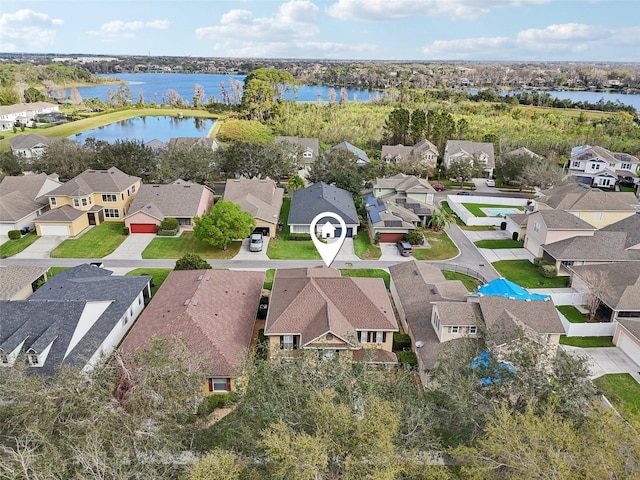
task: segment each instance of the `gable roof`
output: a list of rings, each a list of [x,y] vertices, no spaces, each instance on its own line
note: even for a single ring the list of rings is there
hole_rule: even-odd
[[[0,301],[0,348],[8,353],[22,344],[24,350],[33,349],[37,353],[41,353],[50,346],[46,360],[40,367],[30,370],[37,373],[50,373],[62,363],[83,368],[120,321],[136,298],[150,283],[150,276],[111,276],[112,272],[86,263],[61,272],[52,278],[24,301]]]
[[[494,150],[494,144],[490,142],[475,142],[464,140],[448,140],[445,149],[448,157],[461,153],[467,156],[472,157],[483,153],[487,155],[487,160],[486,167],[495,167]]]
[[[395,145],[383,145],[381,148],[381,158],[384,160],[388,159],[393,159],[397,158],[401,160],[406,161],[410,159],[413,149],[413,147],[400,144]]]
[[[596,231],[595,227],[578,217],[564,210],[549,210],[543,209],[533,213],[530,215],[538,215],[542,217],[542,219],[548,230],[561,230]]]
[[[626,233],[626,237],[624,247],[628,248],[636,246],[640,244],[640,213],[637,213],[619,221],[604,227],[599,230],[601,232],[622,232]]]
[[[181,337],[187,344],[195,356],[205,358],[209,363],[209,374],[217,376],[232,377],[238,375],[249,349],[264,279],[264,272],[219,270],[192,270],[188,271],[172,271],[168,276],[125,339],[121,348],[130,351],[147,348],[154,336],[162,338]]]
[[[269,309],[265,326],[265,335],[282,335],[287,334],[300,335],[301,344],[305,345],[329,332],[350,343],[355,342],[358,330],[370,331],[374,330],[397,331],[398,327],[382,278],[370,278],[342,277],[337,269],[324,268],[315,272],[302,269],[293,269],[289,271],[278,269],[275,274]]]
[[[162,220],[166,217],[185,218],[191,218],[198,215],[198,209],[203,196],[208,191],[213,194],[212,190],[205,186],[179,179],[169,184],[142,184],[137,193],[128,213],[125,218],[141,211],[155,218]]]
[[[107,170],[86,170],[46,195],[50,197],[55,196],[78,196],[89,195],[95,193],[119,193],[126,190],[141,179],[135,176],[129,175],[114,167],[112,167]]]
[[[237,179],[228,179],[225,186],[223,200],[230,201],[239,205],[243,211],[250,213],[254,218],[262,220],[269,223],[277,224],[283,201],[284,189],[278,188],[276,182],[268,177],[263,179],[255,177],[251,179],[242,177]]]
[[[60,137],[47,137],[37,134],[27,134],[25,135],[18,135],[14,137],[9,140],[12,150],[19,150],[30,149],[38,145],[43,145],[48,146],[52,144],[62,140]]]
[[[204,137],[175,137],[170,139],[167,145],[169,149],[180,147],[190,148],[196,146],[201,146],[215,150],[218,148],[218,143],[214,138]]]
[[[288,224],[310,224],[313,219],[319,214],[327,211],[336,213],[342,217],[346,224],[359,224],[358,216],[353,199],[352,194],[346,190],[322,182],[318,182],[306,188],[297,190],[292,193],[290,209],[288,219]]]
[[[50,187],[51,189],[55,184],[61,185],[55,174],[50,176],[44,173],[34,175],[12,176],[5,176],[0,183],[0,221],[17,221],[47,205],[48,201],[45,195]],[[51,187],[46,183],[51,180]]]
[[[16,294],[25,287],[30,285],[48,272],[48,267],[44,267],[23,265],[7,265],[5,266],[0,266],[0,300],[10,300]]]
[[[319,138],[306,138],[294,136],[275,136],[275,142],[279,143],[284,142],[288,142],[298,146],[303,150],[309,150],[313,153],[313,158],[317,158],[319,154]]]
[[[588,284],[596,279],[597,282],[602,282],[602,285],[596,285],[600,299],[610,307],[615,310],[625,310],[640,311],[640,263],[630,263],[621,268],[619,264],[611,263],[607,264],[573,266],[571,268],[575,274]]]
[[[537,154],[525,147],[521,147],[506,153],[502,155],[504,156],[502,157],[519,156],[527,156],[536,159],[543,159],[543,157]]]
[[[361,165],[369,163],[369,158],[367,154],[361,149],[349,143],[350,142],[343,141],[330,148],[327,152],[331,152],[335,150],[346,150],[354,155],[357,159],[357,164]]]
[[[393,189],[397,192],[406,193],[435,193],[435,190],[427,180],[411,175],[407,175],[403,173],[399,173],[391,177],[381,178],[377,178],[371,188]]]
[[[598,261],[605,262],[640,261],[640,249],[626,249],[627,234],[624,232],[614,232],[613,231],[595,231],[593,236],[578,236],[543,245],[542,249],[558,261]]]
[[[572,211],[636,211],[636,207],[638,202],[634,194],[630,192],[606,192],[600,189],[596,189],[580,184],[573,183],[542,191],[544,196],[537,201],[554,209]]]
[[[75,209],[69,205],[63,205],[63,206],[50,210],[41,215],[34,220],[36,223],[47,222],[71,222],[87,214],[87,211]],[[94,211],[95,204],[89,211]]]
[[[483,318],[487,328],[491,330],[495,325],[500,323],[505,313],[515,318],[534,331],[539,334],[564,334],[565,331],[556,308],[553,302],[539,301],[528,301],[512,299],[496,296],[480,296],[479,302]]]

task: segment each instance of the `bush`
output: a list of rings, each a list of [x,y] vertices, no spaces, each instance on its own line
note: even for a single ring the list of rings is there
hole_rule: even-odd
[[[127,236],[128,235],[130,234],[130,230],[129,227],[125,227],[127,226],[123,227],[123,235]]]
[[[424,242],[424,237],[423,233],[421,229],[415,229],[407,232],[406,236],[406,240],[412,245],[422,245]]]
[[[541,257],[535,257],[533,260],[533,265],[538,266],[543,265],[541,264],[545,263],[544,259]]]
[[[397,332],[393,332],[393,351],[401,351],[406,348],[411,348],[411,340],[410,335]]]
[[[381,236],[380,232],[376,232],[374,236],[374,242],[377,246],[380,242]]]
[[[414,351],[401,351],[397,353],[398,360],[402,364],[407,365],[413,368],[417,366],[417,357]]]
[[[557,276],[557,270],[555,266],[556,265],[548,264],[542,264],[538,266],[538,271],[543,277],[548,278],[553,278]]]
[[[237,397],[235,393],[231,392],[227,393],[214,394],[207,396],[200,405],[197,410],[198,415],[207,415],[214,411],[217,408],[221,408],[229,405],[236,401]]]
[[[160,230],[175,230],[179,229],[179,223],[177,219],[175,218],[168,217],[168,218],[163,219],[160,228]]]
[[[156,235],[161,236],[174,236],[178,234],[179,229],[166,230],[164,229],[159,229],[156,231]]]
[[[289,234],[289,240],[292,241],[310,241],[311,239],[311,235],[306,233],[293,233]]]
[[[188,270],[211,269],[212,267],[206,260],[202,259],[198,254],[190,253],[185,255],[181,258],[176,261],[176,265],[174,270]]]
[[[8,235],[9,239],[14,240],[20,239],[21,238],[21,234],[20,230],[10,230],[9,232],[8,230]]]

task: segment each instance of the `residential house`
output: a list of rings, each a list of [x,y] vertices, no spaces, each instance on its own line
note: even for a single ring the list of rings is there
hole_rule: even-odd
[[[17,124],[24,125],[30,125],[38,114],[42,114],[55,112],[59,112],[59,105],[46,102],[34,102],[32,103],[22,103],[10,105],[0,106],[0,131],[12,130]]]
[[[428,181],[414,176],[409,176],[401,173],[389,178],[376,179],[372,187],[372,193],[365,196],[365,203],[367,211],[367,217],[370,231],[374,235],[380,233],[380,242],[393,242],[404,239],[407,232],[418,227],[426,227],[430,220],[434,208],[433,201],[435,191]]]
[[[545,158],[532,151],[525,147],[520,147],[520,148],[507,152],[502,155],[503,158],[516,157],[529,157],[534,160],[542,160]]]
[[[200,146],[216,151],[219,146],[217,142],[214,138],[204,137],[175,137],[169,139],[167,146],[168,149],[179,148],[183,148],[187,149],[192,148],[196,146]]]
[[[194,217],[202,215],[210,210],[214,202],[214,191],[206,186],[178,179],[169,184],[142,184],[133,201],[128,213],[124,218],[125,224],[129,229],[131,234],[142,233],[156,233],[157,228],[165,218],[177,218],[181,229],[193,230]]]
[[[49,374],[62,365],[68,365],[88,370],[94,367],[112,352],[122,339],[144,307],[145,301],[150,295],[150,276],[113,276],[111,271],[88,264],[83,264],[61,272],[49,280],[25,300],[0,301],[0,364],[12,365],[20,355],[25,355],[33,373]]]
[[[292,194],[288,222],[290,233],[310,233],[311,222],[320,213],[329,212],[337,214],[344,220],[347,229],[346,237],[356,237],[359,220],[352,194],[346,190],[322,182],[318,182],[303,189],[295,190]],[[317,223],[316,234],[320,234],[321,222]],[[340,224],[334,219],[330,219],[330,223],[335,226]],[[340,228],[335,229],[335,236],[341,236]]]
[[[23,265],[6,265],[0,267],[0,300],[23,300],[28,298],[39,286],[43,282],[47,280],[48,267],[43,267]]]
[[[252,271],[208,270],[172,271],[120,346],[125,352],[148,348],[153,338],[176,338],[185,342],[195,359],[205,361],[208,367],[207,377],[204,383],[205,392],[222,393],[235,390],[235,379],[240,375],[250,347],[264,280],[264,273]]]
[[[49,202],[46,194],[62,185],[56,174],[48,175],[44,173],[19,176],[5,176],[0,183],[0,236],[6,236],[10,230],[19,230],[25,227],[34,228],[34,220],[49,210]]]
[[[616,324],[612,342],[627,355],[638,365],[640,365],[640,320],[636,319],[627,318],[623,319],[619,319]]]
[[[528,215],[527,221],[526,236],[524,243],[524,247],[528,250],[536,257],[543,257],[543,245],[548,245],[563,240],[581,236],[593,236],[596,228],[579,217],[564,210],[545,210],[541,209]]]
[[[315,268],[278,269],[275,274],[265,326],[264,333],[268,338],[270,357],[274,358],[293,354],[298,350],[316,350],[324,357],[347,354],[352,360],[378,364],[394,364],[398,362],[392,350],[394,333],[398,331],[398,325],[383,280],[379,278],[342,277],[339,270],[326,267]]]
[[[114,166],[107,170],[87,170],[47,194],[51,210],[39,217],[35,222],[36,231],[38,235],[76,236],[91,225],[98,225],[106,221],[123,221],[141,185],[141,178],[126,174]]]
[[[601,228],[619,221],[635,214],[638,207],[638,200],[632,192],[608,192],[579,184],[571,183],[571,184],[555,187],[541,192],[543,196],[537,200],[539,210],[546,209],[565,210],[597,228]]]
[[[576,177],[579,181],[593,186],[605,188],[613,188],[621,181],[638,185],[640,181],[637,174],[639,159],[635,156],[624,153],[612,152],[600,146],[583,145],[572,148],[568,164],[568,173]]]
[[[242,177],[237,179],[228,179],[225,186],[223,200],[230,201],[239,205],[243,211],[251,214],[256,222],[256,230],[261,231],[265,236],[276,236],[279,220],[279,216],[283,201],[284,189],[278,187],[275,181],[269,178],[259,178],[255,177],[251,179]]]
[[[330,148],[326,153],[330,153],[337,150],[343,150],[348,152],[354,157],[356,161],[356,165],[361,167],[369,163],[369,158],[367,154],[361,149],[345,141],[338,144]]]
[[[301,166],[307,168],[315,162],[319,155],[319,142],[318,138],[305,138],[294,136],[275,136],[275,142],[279,143],[287,142],[295,146],[299,155],[298,159]]]
[[[46,151],[49,146],[55,143],[62,141],[63,139],[59,137],[47,137],[37,134],[27,134],[25,135],[19,135],[12,137],[9,141],[11,148],[13,154],[21,159],[35,159],[41,157]]]
[[[390,145],[383,145],[381,151],[381,157],[386,163],[396,165],[401,164],[405,164],[409,166],[418,166],[424,169],[431,170],[436,168],[439,153],[437,147],[426,139],[422,139],[413,146],[407,146],[399,144],[394,146]]]
[[[493,143],[483,142],[475,142],[463,140],[448,140],[445,147],[444,158],[444,164],[445,168],[449,168],[453,160],[464,159],[468,159],[474,164],[480,164],[483,168],[487,177],[492,177],[495,166],[494,147]]]

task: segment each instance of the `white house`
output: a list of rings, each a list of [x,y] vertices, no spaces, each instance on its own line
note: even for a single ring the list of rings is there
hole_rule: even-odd
[[[580,181],[597,187],[612,188],[620,181],[636,184],[640,183],[637,173],[639,162],[637,157],[624,153],[612,152],[602,147],[598,146],[583,145],[572,148],[568,166],[568,172]]]
[[[60,112],[58,105],[46,102],[35,102],[31,103],[22,103],[5,106],[0,106],[0,131],[11,130],[16,124],[16,122],[27,125],[34,121],[36,115],[51,113],[56,112]]]

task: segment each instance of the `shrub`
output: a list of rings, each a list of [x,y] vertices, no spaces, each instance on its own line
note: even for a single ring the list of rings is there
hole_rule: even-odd
[[[405,348],[411,348],[411,340],[410,335],[397,332],[393,332],[393,351],[401,351]]]
[[[179,229],[179,223],[177,219],[175,218],[168,217],[164,219],[163,218],[160,228],[160,230],[175,230]]]
[[[557,276],[557,270],[555,266],[556,265],[548,264],[542,264],[538,267],[538,271],[543,277],[548,278],[552,278]]]
[[[203,401],[198,408],[198,415],[207,415],[214,411],[217,407],[218,408],[224,407],[236,401],[236,394],[232,392],[228,393],[214,394],[207,396]]]
[[[190,253],[185,255],[181,258],[176,261],[176,265],[174,270],[188,270],[211,269],[212,267],[206,260],[202,259],[198,254]]]
[[[125,227],[127,226],[123,227],[123,235],[125,235],[125,236],[130,234],[130,230],[129,227]]]
[[[158,229],[155,233],[159,236],[174,236],[178,234],[179,229],[166,230],[162,229]]]
[[[413,368],[417,366],[417,357],[414,351],[401,351],[397,353],[398,360],[402,364],[407,365]]]
[[[424,237],[423,233],[421,229],[415,229],[407,232],[406,236],[406,240],[412,245],[422,245],[424,242]]]
[[[289,234],[289,240],[292,241],[306,241],[311,240],[311,235],[306,233],[293,233]]]
[[[538,266],[539,266],[545,262],[543,258],[541,257],[535,257],[533,260],[533,265]]]
[[[374,236],[374,242],[376,245],[380,243],[381,236],[380,232],[376,232]]]
[[[8,235],[9,239],[14,240],[20,239],[21,238],[21,234],[20,230],[10,230],[9,232],[8,230]]]

